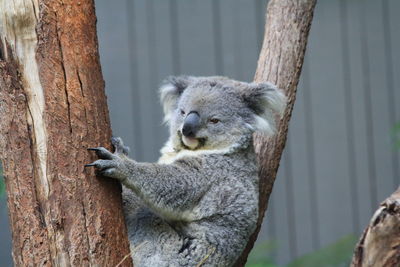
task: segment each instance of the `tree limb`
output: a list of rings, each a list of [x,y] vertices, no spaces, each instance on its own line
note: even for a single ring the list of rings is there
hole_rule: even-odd
[[[266,25],[263,44],[259,57],[257,69],[254,81],[259,82],[270,81],[285,91],[288,101],[284,114],[279,123],[278,133],[274,136],[270,138],[264,138],[260,135],[256,135],[254,143],[260,165],[260,187],[259,216],[257,228],[251,237],[245,250],[237,262],[235,266],[244,266],[248,255],[256,240],[268,205],[268,201],[273,187],[282,153],[285,145],[288,130],[288,126],[296,96],[296,90],[300,75],[307,43],[307,39],[313,16],[316,0],[302,0],[298,1],[286,0],[270,0],[267,8]]]
[[[373,216],[368,226],[364,231],[355,249],[352,261],[352,267],[384,266],[400,266],[400,188],[383,202]]]

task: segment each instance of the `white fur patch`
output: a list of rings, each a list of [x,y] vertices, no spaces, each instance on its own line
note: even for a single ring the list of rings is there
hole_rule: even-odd
[[[203,155],[218,154],[225,154],[231,152],[231,148],[229,147],[227,148],[222,149],[204,150],[200,150],[202,149],[196,150],[182,150],[177,153],[174,159],[174,161],[187,157],[198,157]]]
[[[286,106],[286,97],[282,90],[279,89],[275,86],[271,84],[273,88],[273,90],[269,90],[265,95],[266,100],[270,109],[279,114],[282,115]]]
[[[168,123],[170,120],[177,101],[178,96],[177,90],[175,86],[171,84],[166,84],[160,87],[160,96],[161,102],[163,106],[163,110],[165,115],[164,118],[164,123]]]
[[[270,83],[267,83],[270,85],[270,89],[265,91],[263,98],[263,105],[265,108],[263,114],[259,115],[255,115],[255,125],[256,129],[265,135],[269,136],[275,134],[276,131],[275,114],[279,114],[279,118],[283,113],[286,106],[286,97],[283,92],[274,85]]]
[[[202,149],[196,150],[185,150],[175,151],[172,146],[172,144],[169,140],[165,145],[160,151],[163,155],[159,158],[158,163],[165,164],[170,164],[177,160],[187,157],[198,157],[203,155],[218,154],[225,154],[230,153],[234,149],[234,145],[226,148],[221,149],[203,150]]]
[[[265,135],[269,136],[274,134],[276,130],[275,127],[275,123],[272,118],[272,120],[267,120],[266,118],[256,115],[254,115],[255,123],[255,128],[259,131]]]

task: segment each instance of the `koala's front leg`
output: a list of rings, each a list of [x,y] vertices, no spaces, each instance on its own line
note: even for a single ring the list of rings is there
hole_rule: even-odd
[[[135,163],[127,157],[129,151],[128,147],[124,146],[121,138],[114,138],[114,136],[111,140],[113,146],[116,152],[112,153],[103,147],[92,148],[88,148],[88,150],[95,151],[99,159],[90,164],[85,165],[85,167],[89,167],[93,166],[97,168],[102,175],[120,180],[122,182],[128,177],[129,173],[129,166]]]
[[[210,180],[205,178],[198,166],[191,161],[179,162],[172,164],[140,163],[128,158],[126,154],[127,149],[123,145],[121,139],[117,138],[111,140],[115,148],[115,154],[102,147],[88,149],[95,151],[100,159],[85,166],[94,166],[102,175],[118,179],[122,184],[131,190],[150,208],[156,213],[166,218],[187,220],[193,220],[195,217],[189,212],[209,189],[211,184]]]

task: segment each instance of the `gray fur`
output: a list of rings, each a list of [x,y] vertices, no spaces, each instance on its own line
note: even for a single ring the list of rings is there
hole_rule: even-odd
[[[123,184],[124,209],[134,262],[134,266],[200,266],[232,266],[245,247],[249,237],[255,229],[258,216],[258,169],[252,142],[252,133],[257,130],[263,131],[266,135],[272,134],[275,128],[273,113],[282,113],[285,103],[285,97],[276,87],[269,83],[260,84],[240,82],[221,77],[199,77],[181,76],[169,78],[161,88],[161,100],[164,107],[166,121],[170,127],[170,137],[163,150],[159,163],[139,163],[127,157],[127,150],[119,137],[112,140],[116,151],[112,153],[103,148],[94,148],[100,159],[89,165],[98,168],[103,175],[117,179]],[[195,139],[184,139],[181,132],[186,115],[195,110],[201,119]]]

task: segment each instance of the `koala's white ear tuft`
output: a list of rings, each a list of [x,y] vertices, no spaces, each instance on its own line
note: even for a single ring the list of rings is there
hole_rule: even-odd
[[[168,123],[171,117],[173,111],[175,110],[177,102],[179,98],[182,93],[188,86],[192,81],[193,78],[189,76],[171,76],[164,80],[159,90],[160,94],[160,100],[163,107],[164,115],[164,123]]]
[[[254,119],[253,127],[265,135],[273,135],[276,131],[275,114],[282,115],[286,106],[286,97],[283,92],[271,83],[267,82],[265,83],[249,83],[247,88],[242,91],[242,95],[244,100],[251,109],[255,112]]]

